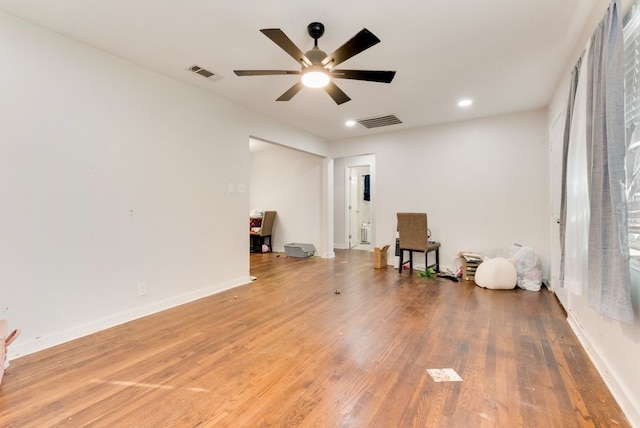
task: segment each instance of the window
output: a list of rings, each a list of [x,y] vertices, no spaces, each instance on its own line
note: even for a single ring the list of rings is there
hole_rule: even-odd
[[[625,89],[625,116],[627,147],[626,165],[627,185],[627,196],[629,212],[629,242],[630,252],[633,258],[640,258],[640,8],[635,3],[630,12],[625,18],[624,33]]]

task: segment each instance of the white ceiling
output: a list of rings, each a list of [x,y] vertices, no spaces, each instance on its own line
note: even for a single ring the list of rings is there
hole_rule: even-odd
[[[584,24],[598,0],[401,0],[380,2],[369,0],[326,0],[313,2],[292,0],[0,0],[1,10],[210,92],[330,140],[536,108],[546,106],[579,40]],[[296,76],[236,77],[233,69],[298,69],[297,63],[258,30],[264,28],[281,28],[303,52],[314,45],[305,28],[313,20],[325,24],[325,34],[319,41],[319,48],[330,53],[365,27],[381,39],[381,43],[344,62],[339,68],[397,70],[394,82],[387,84],[340,79],[335,81],[353,100],[339,106],[322,90],[304,89],[288,102],[275,102],[276,98],[295,83]],[[396,114],[404,123],[369,131],[359,125],[352,128],[344,127],[345,120],[366,118],[389,114]],[[211,81],[185,70],[194,63],[218,74],[218,78]],[[455,104],[462,97],[474,98],[473,107],[462,110]]]

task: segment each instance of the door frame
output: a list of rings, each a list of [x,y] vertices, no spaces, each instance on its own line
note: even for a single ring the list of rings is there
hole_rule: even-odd
[[[350,238],[349,240],[350,226],[350,220],[349,201],[350,203],[349,190],[350,186],[349,179],[349,168],[358,167],[369,167],[370,183],[370,196],[371,226],[369,230],[369,245],[358,244],[359,249],[372,251],[375,244],[376,215],[375,204],[376,203],[375,155],[367,155],[348,157],[344,158],[344,182],[345,188],[344,196],[345,200],[344,211],[344,221],[345,229],[344,241],[347,248],[349,248]]]

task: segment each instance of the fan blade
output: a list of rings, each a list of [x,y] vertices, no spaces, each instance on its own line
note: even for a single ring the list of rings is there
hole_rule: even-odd
[[[376,44],[381,41],[375,35],[365,28],[364,28],[347,42],[330,54],[321,62],[324,67],[328,65],[332,68]]]
[[[352,79],[357,80],[370,81],[384,83],[390,83],[393,79],[395,75],[396,71],[385,71],[363,70],[339,70],[333,70],[330,75],[334,78]]]
[[[307,67],[311,66],[311,62],[306,56],[288,37],[282,30],[278,29],[261,29],[260,31],[269,38],[292,57],[303,66]]]
[[[299,81],[295,84],[278,98],[277,99],[276,101],[288,101],[301,90],[304,86],[301,81]]]
[[[350,100],[350,96],[349,98],[334,82],[330,82],[325,88],[325,90],[338,105],[342,104]]]
[[[250,76],[271,75],[298,75],[302,73],[300,71],[288,70],[234,70],[234,73],[238,76]]]

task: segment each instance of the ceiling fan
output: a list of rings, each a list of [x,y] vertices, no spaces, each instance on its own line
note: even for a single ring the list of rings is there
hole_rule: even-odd
[[[237,76],[284,75],[301,75],[300,80],[280,96],[276,101],[288,101],[305,86],[315,88],[323,88],[339,106],[351,99],[331,80],[337,78],[389,83],[393,80],[396,71],[356,70],[334,69],[339,64],[380,42],[378,38],[367,29],[363,29],[332,53],[328,55],[318,48],[318,40],[324,33],[324,24],[317,22],[313,22],[307,26],[308,33],[314,40],[314,47],[304,54],[281,29],[265,29],[259,30],[302,65],[300,70],[233,70]]]

